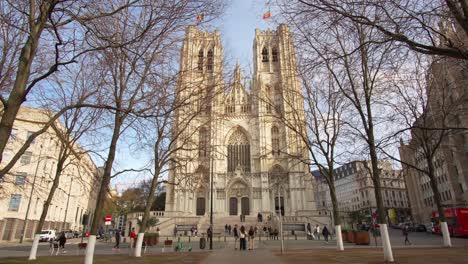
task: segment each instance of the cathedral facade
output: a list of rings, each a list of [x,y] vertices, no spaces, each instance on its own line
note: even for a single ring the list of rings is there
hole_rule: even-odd
[[[243,79],[238,64],[229,79],[223,75],[223,64],[222,49],[219,32],[200,31],[194,26],[188,27],[181,53],[181,74],[177,89],[178,100],[185,102],[176,111],[173,127],[175,135],[180,137],[174,145],[173,160],[166,187],[166,213],[176,216],[204,216],[210,212],[210,190],[213,189],[213,214],[223,216],[268,214],[281,211],[286,216],[304,215],[316,209],[313,190],[313,179],[308,167],[303,161],[307,159],[308,155],[300,135],[305,129],[303,98],[297,74],[295,52],[288,25],[281,25],[275,30],[255,30],[255,37],[253,45],[253,60],[254,70],[252,79],[248,82]]]

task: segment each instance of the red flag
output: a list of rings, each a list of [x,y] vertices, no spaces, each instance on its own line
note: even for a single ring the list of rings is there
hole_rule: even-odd
[[[271,17],[271,14],[269,9],[263,16],[263,19],[267,19]]]
[[[203,20],[204,20],[204,13],[202,13],[196,17],[197,21],[200,22]]]

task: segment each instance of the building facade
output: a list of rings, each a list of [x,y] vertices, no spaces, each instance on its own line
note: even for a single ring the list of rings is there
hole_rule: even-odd
[[[340,213],[345,217],[352,212],[360,211],[368,217],[374,212],[377,207],[373,183],[368,168],[372,168],[369,161],[354,161],[334,169],[336,194]],[[404,178],[399,170],[394,170],[391,163],[386,161],[380,161],[378,165],[382,168],[381,175],[381,183],[383,203],[388,215],[389,222],[397,222],[404,221],[409,215],[409,208],[410,206],[407,194]],[[329,214],[332,207],[331,199],[329,189],[327,184],[318,171],[312,173],[314,173],[318,180],[316,195],[317,195],[317,205],[322,214]]]
[[[466,130],[468,126],[468,63],[458,60],[444,58],[435,60],[430,67],[426,89],[427,99],[427,106],[422,114],[415,122],[415,127],[440,128],[431,132],[415,129],[411,130],[411,139],[406,142],[401,141],[399,150],[411,205],[412,215],[415,221],[422,223],[427,223],[431,221],[432,213],[437,210],[429,176],[421,171],[428,171],[427,152],[440,140],[440,145],[432,149],[433,155],[432,162],[434,166],[435,180],[442,205],[447,208],[454,207],[468,207],[468,134]],[[435,142],[430,145],[426,142]],[[461,38],[466,41],[466,37]]]
[[[55,176],[55,171],[59,153],[59,138],[52,128],[35,139],[35,140],[6,176],[0,179],[0,240],[13,240],[20,239],[24,231],[26,214],[28,221],[24,238],[32,238],[42,211],[44,202],[47,198]],[[76,154],[83,152],[76,146],[74,153],[66,163],[68,164],[62,173],[59,184],[50,205],[43,229],[66,230],[64,229],[82,230],[82,224],[83,215],[88,214],[91,220],[94,212],[98,188],[94,188],[97,183],[98,170],[88,154]],[[11,136],[3,156],[2,167],[9,162],[17,151],[32,133],[41,129],[44,123],[50,119],[45,110],[22,107],[19,112],[13,128]],[[58,121],[57,126],[61,125]]]
[[[179,82],[178,93],[180,97],[194,98],[191,103],[177,110],[176,127],[192,113],[197,112],[196,116],[191,120],[185,133],[189,135],[190,140],[176,143],[188,145],[176,153],[173,158],[181,165],[170,171],[169,181],[177,184],[166,185],[166,199],[165,212],[177,216],[204,216],[209,212],[210,198],[210,184],[213,183],[213,211],[216,216],[257,215],[257,213],[269,214],[281,209],[284,215],[294,215],[305,214],[316,209],[314,198],[313,179],[307,168],[300,160],[306,157],[307,153],[300,138],[292,128],[305,128],[304,109],[300,86],[297,76],[295,52],[289,29],[286,25],[280,25],[276,30],[256,31],[253,46],[253,60],[254,68],[253,77],[248,86],[242,78],[240,69],[238,65],[229,81],[224,83],[222,49],[218,32],[203,32],[192,26],[188,28],[182,49],[181,60],[182,75]]]

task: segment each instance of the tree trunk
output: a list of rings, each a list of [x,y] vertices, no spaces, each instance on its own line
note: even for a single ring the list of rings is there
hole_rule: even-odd
[[[105,164],[104,171],[102,177],[101,184],[96,204],[94,216],[91,227],[90,234],[95,235],[97,234],[98,227],[100,222],[103,215],[101,208],[103,208],[106,198],[111,177],[113,164],[116,155],[117,143],[120,136],[120,132],[121,128],[124,118],[118,110],[115,114],[115,124],[112,137],[107,160]]]
[[[439,216],[440,228],[442,232],[444,246],[449,247],[451,247],[451,242],[450,235],[448,231],[444,209],[442,205],[441,200],[440,194],[438,189],[437,184],[435,173],[435,170],[432,157],[428,156],[427,155],[426,160],[428,167],[428,176],[430,180],[430,184],[432,191],[434,195],[434,201],[436,205]]]
[[[0,123],[0,163],[3,159],[3,153],[11,133],[12,128],[18,112],[22,103],[26,100],[27,92],[28,92],[26,88],[29,78],[32,64],[36,54],[39,40],[49,15],[52,11],[55,1],[46,1],[41,4],[39,16],[38,15],[37,22],[34,21],[34,14],[30,14],[31,20],[30,22],[29,35],[21,51],[18,61],[18,69],[16,75],[14,84],[7,101],[6,105],[4,105],[4,111]]]
[[[335,190],[333,174],[329,174],[331,175],[329,181],[329,187],[332,204],[333,210],[333,217],[335,229],[335,234],[337,245],[337,250],[342,251],[344,250],[343,242],[342,238],[341,229],[341,221],[339,211],[338,202],[336,196],[336,190]]]

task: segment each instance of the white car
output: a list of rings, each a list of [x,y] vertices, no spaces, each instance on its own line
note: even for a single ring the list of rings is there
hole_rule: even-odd
[[[54,240],[56,236],[56,231],[54,230],[42,230],[40,234],[39,242],[40,241],[47,241]]]

